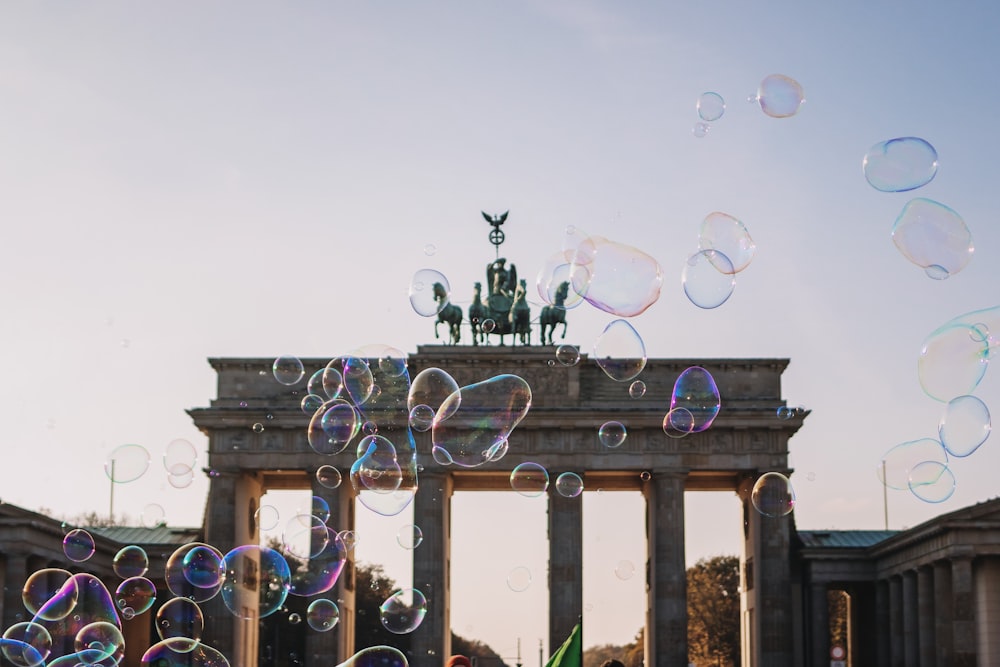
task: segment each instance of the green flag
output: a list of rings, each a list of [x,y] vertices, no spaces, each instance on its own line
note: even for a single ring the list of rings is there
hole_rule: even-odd
[[[544,667],[582,667],[583,663],[582,634],[582,624],[578,622],[574,627],[569,636],[566,640],[550,658]]]

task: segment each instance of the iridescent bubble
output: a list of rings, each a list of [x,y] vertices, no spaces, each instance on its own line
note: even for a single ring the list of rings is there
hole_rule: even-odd
[[[692,135],[696,138],[703,138],[707,136],[710,132],[711,128],[710,124],[705,122],[696,122],[692,127]]]
[[[759,85],[756,96],[756,100],[763,112],[772,118],[786,118],[796,114],[805,100],[802,86],[792,78],[778,74],[773,74],[764,78]]]
[[[358,412],[354,406],[342,399],[332,399],[312,415],[307,431],[307,439],[313,450],[321,454],[330,455],[342,452],[359,432],[361,427],[361,422]]]
[[[304,597],[315,595],[329,591],[336,583],[346,563],[348,547],[337,532],[327,527],[326,544],[321,551],[309,558],[305,564],[298,566],[292,574],[289,589],[289,594]]]
[[[182,569],[185,579],[192,585],[200,589],[214,588],[221,584],[222,574],[222,557],[219,551],[206,545],[198,545],[187,551],[182,560]]]
[[[112,566],[116,575],[124,579],[131,577],[144,575],[148,569],[148,555],[142,547],[135,545],[131,545],[122,548],[118,551],[113,559]]]
[[[580,356],[579,350],[576,346],[563,344],[556,349],[556,360],[561,364],[565,366],[571,366],[575,365],[579,362]]]
[[[448,397],[438,410],[432,428],[432,442],[435,448],[444,450],[455,464],[465,467],[473,467],[486,463],[496,451],[495,447],[507,440],[513,430],[527,414],[530,408],[532,396],[530,387],[523,379],[515,375],[503,374],[462,388]]]
[[[316,472],[316,478],[320,485],[328,489],[335,489],[339,487],[342,482],[342,474],[336,467],[329,465],[321,465]]]
[[[432,269],[421,269],[414,274],[409,287],[409,297],[411,305],[416,313],[424,317],[434,317],[450,302],[450,284],[444,274]]]
[[[222,553],[213,546],[198,542],[193,542],[181,546],[174,550],[168,559],[165,567],[165,581],[168,589],[175,597],[188,599],[194,602],[204,602],[214,597],[219,593],[222,583],[222,579],[215,579],[216,583],[211,586],[211,580],[216,576],[211,572],[210,564],[218,559],[220,563],[222,559]],[[190,552],[196,550],[202,553],[196,560],[196,566],[203,566],[204,570],[200,572],[185,565],[186,558]],[[203,550],[213,551],[213,556],[208,556]],[[192,577],[202,585],[196,585],[191,582]]]
[[[893,225],[892,240],[902,255],[911,262],[923,268],[928,276],[937,280],[943,280],[960,271],[971,261],[974,251],[971,232],[962,218],[955,211],[940,203],[926,198],[915,198],[906,204]]]
[[[230,663],[221,652],[203,643],[198,643],[193,648],[189,647],[191,643],[187,638],[173,638],[160,641],[147,649],[141,659],[140,666],[145,667],[229,667]]]
[[[223,560],[225,571],[224,582],[221,588],[221,596],[227,608],[238,618],[263,618],[277,612],[285,602],[291,583],[291,575],[287,562],[279,552],[264,546],[246,545],[235,548],[227,553]]]
[[[583,295],[577,292],[573,287],[571,275],[573,268],[572,260],[576,249],[572,251],[561,251],[549,256],[536,278],[536,287],[541,300],[544,304],[566,310],[574,308],[584,302]],[[583,280],[583,274],[576,276],[582,281],[580,287],[585,291],[590,285]]]
[[[339,360],[333,360],[322,370],[321,383],[323,393],[327,398],[331,400],[339,397],[343,390],[344,380],[340,368],[338,368]],[[320,392],[312,392],[317,394]]]
[[[876,468],[876,473],[879,479],[886,487],[896,490],[908,490],[910,485],[909,480],[911,471],[919,464],[929,461],[937,462],[946,466],[948,461],[948,455],[940,441],[930,438],[923,438],[917,440],[901,443],[889,449],[882,457]]]
[[[571,269],[571,284],[574,291],[583,294],[586,301],[598,309],[619,317],[632,317],[640,314],[658,300],[663,279],[661,267],[655,258],[636,248],[597,236],[593,236],[584,241],[577,250]]]
[[[556,490],[561,496],[569,498],[578,497],[584,489],[583,480],[579,475],[573,472],[563,472],[557,477],[555,485]]]
[[[721,306],[730,298],[735,288],[735,272],[732,261],[723,253],[717,250],[707,249],[692,254],[685,263],[682,275],[682,283],[685,294],[694,305],[704,309],[711,309]]]
[[[450,374],[439,368],[432,367],[424,369],[415,376],[411,382],[407,398],[407,408],[411,411],[419,405],[428,406],[433,412],[437,412],[441,405],[459,389],[459,385]],[[459,406],[452,403],[455,409]]]
[[[105,462],[105,473],[110,480],[116,483],[125,483],[133,481],[142,476],[148,468],[150,460],[150,456],[146,448],[136,444],[125,444],[114,449],[108,456]]]
[[[548,488],[549,476],[545,468],[540,464],[532,462],[524,462],[515,467],[510,474],[510,485],[513,490],[526,497],[536,497],[544,494]]]
[[[312,601],[307,609],[306,618],[307,623],[311,629],[320,632],[325,632],[334,628],[338,624],[340,617],[339,607],[332,600],[321,598]]]
[[[619,422],[615,421],[608,421],[601,425],[598,432],[598,438],[602,445],[609,448],[617,448],[624,442],[627,436],[627,430],[625,426]]]
[[[324,405],[325,401],[322,396],[310,393],[302,397],[300,403],[300,407],[303,412],[304,413],[311,416]]]
[[[427,611],[427,601],[422,592],[417,589],[410,588],[396,591],[382,603],[379,609],[380,617],[383,626],[389,631],[395,634],[406,634],[414,631],[419,627]]]
[[[193,470],[197,464],[197,451],[193,444],[185,439],[175,439],[170,442],[165,449],[163,457],[164,468],[171,474],[179,474],[183,472]]]
[[[919,188],[928,183],[935,177],[938,166],[938,154],[934,147],[926,140],[916,137],[900,137],[876,143],[863,158],[863,172],[866,179],[873,188],[883,192],[904,192]]]
[[[411,428],[418,432],[425,432],[431,429],[435,413],[431,407],[426,405],[415,405],[409,413],[409,423]]]
[[[956,484],[954,475],[948,466],[937,461],[924,461],[914,466],[910,471],[908,478],[908,488],[916,497],[925,502],[932,503],[940,503],[950,498],[954,492]]]
[[[631,579],[635,572],[635,565],[629,560],[620,560],[617,564],[614,571],[616,577],[623,581]]]
[[[794,415],[794,409],[790,407],[786,406],[779,406],[776,411],[776,415],[779,419],[784,420],[791,419]]]
[[[278,524],[280,517],[279,511],[273,505],[261,505],[256,511],[254,516],[255,522],[259,531],[269,531],[275,528]]]
[[[132,609],[133,616],[142,614],[152,607],[156,599],[156,586],[152,581],[142,576],[135,576],[124,580],[116,589],[115,598],[119,610]]]
[[[253,423],[251,428],[253,432],[259,434],[264,432],[265,428],[263,424],[259,422]]]
[[[769,472],[760,476],[755,483],[751,493],[751,500],[754,507],[760,514],[769,517],[780,517],[788,515],[794,509],[795,499],[794,491],[788,478],[783,474],[776,472]]]
[[[496,462],[503,458],[509,452],[509,442],[506,440],[501,441],[503,442],[498,443],[491,448],[488,462]]]
[[[344,663],[337,667],[408,667],[409,664],[404,654],[397,649],[392,647],[383,645],[371,647],[361,650]]]
[[[119,664],[124,655],[124,637],[118,625],[103,621],[98,621],[84,626],[77,633],[74,639],[74,645],[77,660],[86,665],[97,665],[102,663],[114,665]]]
[[[57,621],[66,617],[76,606],[79,594],[75,580],[70,572],[57,568],[43,568],[31,574],[27,579],[22,589],[22,600],[26,610],[38,620]]]
[[[717,93],[713,92],[703,92],[697,101],[696,108],[700,119],[704,121],[711,122],[715,121],[722,117],[725,111],[726,106],[723,97]]]
[[[625,320],[619,319],[609,323],[593,345],[592,358],[611,380],[622,382],[632,380],[638,376],[645,367],[647,359],[645,345],[640,335],[630,323]]]
[[[746,268],[754,258],[756,251],[756,246],[744,224],[736,218],[728,214],[720,212],[711,212],[702,222],[699,233],[699,248],[703,250],[715,250],[722,253],[731,262],[733,272],[739,272]],[[715,268],[724,272],[726,268],[725,262],[715,262]]]
[[[670,407],[671,411],[682,407],[690,413],[692,420],[690,432],[700,432],[709,428],[718,414],[721,406],[721,400],[718,388],[711,374],[705,368],[694,366],[687,369],[680,374],[674,384]]]
[[[294,625],[301,623],[302,617],[298,614],[293,612],[288,615],[288,620],[289,624]]]
[[[417,548],[422,543],[423,537],[422,530],[416,524],[408,524],[401,527],[397,532],[396,538],[397,542],[402,548],[410,550]]]
[[[187,652],[194,649],[200,641],[204,627],[204,617],[198,604],[186,598],[173,598],[162,605],[155,615],[155,626],[160,639],[182,639],[187,640],[187,649],[181,641],[172,644],[172,650],[180,652]]]
[[[962,321],[970,317],[996,316],[1000,308],[994,308],[953,319],[933,332],[925,339],[918,360],[918,377],[922,388],[927,395],[939,401],[946,402],[957,396],[971,394],[981,381],[987,369],[993,344],[992,339],[985,341],[978,340],[980,330],[979,325]]]
[[[285,525],[282,537],[284,552],[295,558],[302,560],[307,560],[317,555],[326,548],[329,538],[329,531],[324,521],[318,517],[307,514],[297,514],[288,520]]]
[[[272,366],[272,372],[274,379],[282,385],[291,386],[296,384],[301,381],[305,374],[304,367],[300,359],[294,356],[288,355],[284,355],[276,358]]]
[[[651,473],[648,471],[642,471],[639,476],[641,481],[644,482],[648,482],[651,478]]]
[[[51,652],[53,642],[50,633],[43,625],[33,622],[23,622],[12,625],[6,629],[0,642],[0,650],[6,659],[16,667],[42,667]]]
[[[496,323],[493,319],[489,318],[483,320],[481,327],[483,332],[488,334],[493,332],[496,327]]]
[[[681,438],[693,432],[696,422],[694,415],[687,409],[682,407],[678,407],[669,410],[665,416],[662,425],[664,433],[672,438]]]
[[[515,592],[524,592],[529,588],[532,581],[532,576],[530,571],[527,567],[521,566],[517,566],[510,571],[507,577],[507,584],[509,589]]]
[[[359,540],[355,531],[347,530],[339,532],[337,536],[344,545],[347,550],[349,551],[354,549]]]
[[[63,540],[63,549],[64,553],[68,559],[74,562],[83,562],[89,559],[95,553],[95,543],[93,538],[90,533],[83,529],[73,529],[67,533]]]
[[[191,467],[182,469],[177,468],[174,473],[168,474],[167,479],[168,483],[174,488],[181,489],[189,487],[192,483],[194,479],[194,471]]]
[[[366,490],[382,494],[391,494],[400,488],[403,476],[401,467],[398,462],[395,446],[385,436],[374,435],[363,438],[360,442],[358,448],[358,459],[352,464],[351,473],[351,480],[354,487],[358,492]]]
[[[636,380],[632,382],[629,388],[629,394],[631,398],[636,399],[640,398],[644,396],[646,391],[646,384],[640,380]]]
[[[991,431],[991,417],[988,407],[979,398],[969,395],[955,397],[948,403],[940,420],[938,430],[940,441],[950,455],[958,457],[969,456],[985,442]]]

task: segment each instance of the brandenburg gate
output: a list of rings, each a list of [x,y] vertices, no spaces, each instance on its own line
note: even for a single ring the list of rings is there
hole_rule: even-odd
[[[779,420],[775,409],[783,404],[780,381],[788,359],[650,359],[640,377],[648,387],[643,398],[630,398],[627,384],[613,381],[585,354],[571,367],[556,363],[553,346],[421,346],[406,359],[409,378],[432,366],[447,371],[461,387],[502,374],[518,375],[532,387],[531,410],[509,437],[509,454],[474,469],[437,463],[431,453],[431,435],[397,425],[395,434],[415,446],[401,449],[400,466],[412,471],[414,521],[425,538],[414,554],[413,586],[426,593],[429,608],[422,624],[412,634],[410,664],[441,666],[450,654],[450,500],[456,490],[510,490],[510,473],[517,464],[529,460],[545,466],[552,479],[566,470],[581,475],[586,489],[639,490],[646,500],[647,590],[645,637],[647,665],[687,666],[687,632],[684,492],[694,490],[734,491],[741,498],[744,545],[741,580],[743,666],[794,667],[793,629],[799,622],[794,603],[790,550],[792,519],[762,517],[750,503],[750,491],[759,475],[773,471],[788,473],[788,445],[805,415]],[[258,544],[259,536],[255,518],[262,494],[273,489],[309,489],[330,504],[329,525],[337,530],[353,530],[357,495],[349,480],[357,443],[332,456],[317,454],[306,441],[309,418],[300,408],[305,382],[289,387],[277,383],[271,373],[272,358],[219,358],[209,360],[218,375],[218,394],[209,407],[189,410],[194,422],[208,437],[211,478],[205,518],[205,540],[224,552],[242,544]],[[553,650],[566,638],[583,611],[581,498],[567,498],[548,490],[549,568],[549,645]],[[723,403],[710,429],[678,438],[669,437],[662,428],[676,377],[691,365],[706,368],[715,380]],[[335,665],[354,654],[355,603],[353,565],[349,560],[333,591],[325,594],[340,604],[341,619],[334,631],[308,634],[304,666]],[[243,667],[256,665],[259,623],[234,617],[215,599],[204,606],[216,621],[206,627],[205,640]],[[622,446],[610,450],[598,441],[598,428],[609,419],[623,423],[629,432]],[[324,464],[338,467],[345,481],[335,490],[317,483],[316,470]],[[307,377],[328,364],[326,359],[303,359]]]

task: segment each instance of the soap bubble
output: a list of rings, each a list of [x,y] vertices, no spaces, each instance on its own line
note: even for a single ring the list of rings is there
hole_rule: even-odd
[[[703,138],[707,136],[710,131],[711,127],[709,123],[703,122],[698,122],[693,125],[691,132],[695,138]]]
[[[339,607],[332,600],[321,598],[312,601],[307,609],[306,620],[310,628],[318,632],[325,632],[331,630],[338,624],[340,617]]]
[[[325,400],[321,395],[310,393],[302,397],[300,404],[300,409],[306,414],[311,416],[324,405]]]
[[[923,268],[928,276],[937,280],[943,280],[960,271],[971,261],[974,250],[971,233],[964,221],[956,212],[941,203],[925,198],[915,198],[906,204],[893,225],[892,239],[897,248],[906,259]]]
[[[399,650],[389,646],[382,645],[367,648],[358,652],[347,661],[336,667],[408,667],[409,664],[404,654]]]
[[[969,395],[955,397],[948,403],[940,420],[938,430],[940,441],[950,455],[958,457],[968,456],[978,449],[991,434],[991,416],[988,408],[979,398]]]
[[[863,173],[869,184],[877,190],[884,192],[901,192],[913,190],[927,184],[935,177],[938,166],[938,155],[934,147],[927,141],[917,137],[900,137],[876,143],[863,158]]]
[[[740,272],[748,266],[756,254],[756,246],[744,224],[736,218],[728,214],[715,211],[706,216],[701,225],[699,233],[699,248],[703,250],[715,250],[723,254],[732,266],[732,272]],[[723,260],[713,258],[713,265],[715,269],[724,273],[728,268]]]
[[[379,609],[382,625],[389,631],[395,634],[406,634],[412,632],[418,628],[426,615],[427,607],[427,601],[424,595],[417,589],[410,588],[396,591],[383,602]]]
[[[435,413],[446,400],[459,390],[459,385],[447,371],[434,367],[421,370],[412,380],[407,397],[407,410],[412,411],[419,405],[427,406]],[[461,397],[457,397],[449,404],[453,410],[458,408],[457,400]]]
[[[948,461],[948,455],[940,441],[932,438],[924,438],[901,443],[889,449],[882,457],[876,469],[877,477],[886,487],[896,490],[907,490],[911,487],[909,482],[911,471],[920,464],[928,461],[937,462],[946,466]]]
[[[573,285],[571,274],[573,267],[572,263],[576,248],[572,250],[564,250],[551,255],[546,261],[536,278],[536,287],[542,302],[547,305],[568,310],[576,307],[584,302],[583,295],[577,292]],[[590,286],[581,272],[577,277],[581,283],[580,287],[585,290]]]
[[[229,667],[230,663],[219,651],[203,643],[198,643],[193,647],[187,638],[169,638],[161,641],[149,647],[143,655],[140,663],[141,667]]]
[[[142,476],[148,468],[150,460],[149,452],[143,446],[136,444],[125,444],[114,449],[108,456],[105,463],[105,473],[112,482],[119,483],[125,483],[133,481]]]
[[[38,620],[57,621],[66,617],[75,608],[79,595],[76,581],[68,571],[58,568],[43,568],[31,574],[26,580],[22,589],[21,597],[26,610]]]
[[[700,119],[704,121],[711,122],[715,121],[723,116],[726,106],[723,97],[717,93],[713,92],[703,92],[697,101],[696,108]]]
[[[328,522],[331,512],[329,504],[323,497],[314,495],[311,499],[311,504],[310,513],[324,523]]]
[[[144,575],[147,572],[149,563],[147,554],[141,546],[131,545],[122,548],[118,551],[113,559],[112,566],[116,575],[124,579],[131,577]]]
[[[152,607],[156,599],[156,586],[151,580],[142,576],[135,576],[124,580],[117,588],[115,594],[119,610],[131,609],[133,616],[143,614]]]
[[[351,469],[351,479],[354,487],[358,492],[366,490],[382,494],[390,494],[399,489],[402,482],[402,470],[399,464],[395,447],[389,439],[379,435],[370,435],[362,439],[358,447],[358,457]]]
[[[124,656],[124,638],[121,631],[117,625],[106,621],[97,621],[84,626],[79,630],[74,638],[74,646],[77,658],[82,664],[89,665],[107,664],[118,665]]]
[[[795,115],[804,101],[804,92],[800,84],[792,78],[778,74],[773,74],[764,78],[758,86],[756,100],[763,112],[772,118],[785,118]]]
[[[95,553],[95,544],[94,539],[89,532],[83,529],[73,529],[67,533],[63,540],[63,549],[64,553],[69,560],[79,563],[87,560]]]
[[[500,445],[507,440],[515,427],[526,416],[531,405],[531,391],[528,383],[516,375],[502,374],[478,383],[463,387],[445,400],[435,417],[432,429],[432,439],[436,460],[438,460],[438,449],[443,450],[454,464],[466,467],[473,467],[488,462]]]
[[[156,631],[161,640],[172,639],[178,639],[171,646],[174,651],[184,653],[196,648],[201,639],[205,624],[202,612],[198,604],[191,600],[184,598],[176,597],[164,603],[156,613],[155,622]]]
[[[577,347],[563,344],[556,349],[556,360],[561,364],[565,366],[572,366],[578,364],[580,357],[580,353]]]
[[[38,623],[30,622],[20,622],[7,628],[0,642],[0,652],[16,667],[40,667],[46,665],[45,660],[50,654],[53,642],[52,638],[46,627]]]
[[[321,454],[330,455],[342,452],[359,432],[361,428],[361,422],[357,409],[344,399],[332,399],[312,415],[307,431],[307,439],[313,450]]]
[[[754,507],[760,514],[769,517],[780,517],[788,515],[794,509],[795,495],[789,479],[783,474],[776,472],[769,472],[759,477],[754,485],[751,495],[751,500]]]
[[[942,503],[953,495],[956,485],[954,475],[948,466],[938,461],[924,461],[916,465],[910,470],[907,481],[909,490],[919,499],[929,503]]]
[[[423,537],[422,530],[416,524],[408,524],[403,526],[397,531],[396,538],[397,542],[402,548],[410,550],[417,548],[422,543]]]
[[[627,430],[625,426],[619,422],[615,421],[608,421],[601,425],[598,432],[598,438],[602,445],[609,448],[617,448],[624,442],[627,436]]]
[[[272,366],[272,373],[276,381],[285,386],[291,386],[296,384],[301,381],[304,376],[304,367],[301,361],[296,356],[284,355],[275,359]]]
[[[735,288],[735,271],[732,261],[722,252],[711,248],[693,253],[686,261],[682,273],[682,283],[685,294],[694,305],[704,309],[711,309],[721,306],[729,299]]]
[[[409,415],[409,424],[412,429],[418,432],[425,432],[431,429],[435,413],[433,409],[429,406],[421,404],[413,407]]]
[[[619,317],[632,317],[640,314],[658,300],[662,283],[662,270],[655,258],[634,247],[612,241],[595,235],[582,242],[576,251],[571,267],[571,283],[573,291],[583,295],[587,302],[603,311]]]
[[[222,575],[222,554],[214,548],[206,545],[196,545],[187,551],[181,561],[184,578],[193,586],[203,589],[217,588],[221,583]]]
[[[617,563],[614,572],[616,577],[619,579],[624,581],[632,578],[635,572],[635,565],[629,560],[622,560]]]
[[[515,592],[523,592],[529,588],[532,581],[532,576],[530,571],[527,567],[521,566],[517,566],[510,571],[507,577],[507,584],[510,589]]]
[[[320,485],[328,489],[335,489],[339,487],[342,481],[342,474],[336,467],[329,465],[321,465],[316,472],[316,478]]]
[[[216,596],[219,592],[222,582],[218,570],[213,570],[212,562],[222,563],[222,553],[211,545],[198,542],[193,542],[177,547],[168,559],[165,568],[165,579],[167,587],[172,594],[177,597],[187,598],[195,602],[204,602]],[[191,559],[186,558],[193,551],[199,552]],[[198,584],[192,583],[193,578]]]
[[[421,269],[415,273],[411,280],[409,288],[409,297],[411,305],[416,313],[424,317],[434,317],[450,303],[450,284],[444,274],[432,269]]]
[[[1000,313],[1000,308],[992,308],[967,314],[953,319],[932,332],[924,341],[918,360],[918,377],[922,388],[927,395],[939,401],[946,402],[957,396],[971,394],[981,381],[986,371],[994,343],[992,337],[985,341],[981,339],[982,326],[976,323],[986,318],[996,319]]]
[[[170,475],[178,475],[193,471],[197,464],[197,451],[193,444],[185,439],[175,439],[170,442],[165,449],[163,456],[163,460],[164,466]]]
[[[532,462],[524,462],[515,467],[510,474],[510,484],[512,489],[521,495],[528,497],[535,497],[543,495],[547,490],[549,482],[549,474],[542,465]]]
[[[631,398],[636,399],[640,398],[644,396],[646,391],[646,386],[644,382],[640,380],[636,380],[632,382],[629,388],[629,394]]]
[[[249,619],[263,618],[277,612],[283,605],[287,597],[291,582],[291,574],[287,563],[280,553],[265,546],[243,545],[228,552],[222,561],[225,571],[224,582],[221,588],[221,596],[227,608],[237,617]]]
[[[693,432],[697,423],[695,418],[691,411],[683,407],[676,407],[668,411],[664,418],[662,425],[664,433],[672,438],[681,438]]]
[[[310,556],[307,561],[296,567],[295,571],[291,573],[291,579],[288,592],[292,595],[303,597],[307,597],[327,592],[334,587],[345,566],[347,559],[348,548],[340,533],[326,527],[326,534],[323,540],[325,546],[319,551]]]
[[[307,560],[320,553],[327,545],[329,539],[327,525],[317,516],[301,513],[292,517],[286,522],[282,535],[282,543],[284,551],[292,557],[302,560]]]
[[[262,505],[256,510],[254,518],[259,531],[269,531],[275,528],[278,524],[280,517],[279,512],[273,505]]]
[[[583,481],[579,475],[573,472],[563,472],[557,478],[555,485],[556,490],[562,497],[573,498],[579,496],[582,492],[584,488]]]
[[[638,376],[645,367],[647,359],[645,345],[640,335],[630,323],[622,318],[609,323],[594,344],[592,358],[611,380],[622,382],[632,380]]]
[[[674,384],[670,407],[672,411],[681,407],[689,413],[691,420],[689,432],[700,432],[709,428],[718,414],[721,406],[721,400],[718,388],[711,374],[705,368],[694,366],[687,369],[680,374]]]

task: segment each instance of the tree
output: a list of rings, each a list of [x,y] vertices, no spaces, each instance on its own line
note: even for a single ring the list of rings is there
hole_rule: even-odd
[[[608,644],[590,647],[584,651],[583,662],[583,667],[599,667],[608,659],[618,659],[627,667],[642,667],[644,663],[644,628],[640,628],[633,642],[625,645],[614,645]]]
[[[687,570],[688,644],[688,661],[698,665],[716,665],[729,667],[740,663],[740,635],[739,558],[735,556],[717,556],[710,559],[702,559]]]

